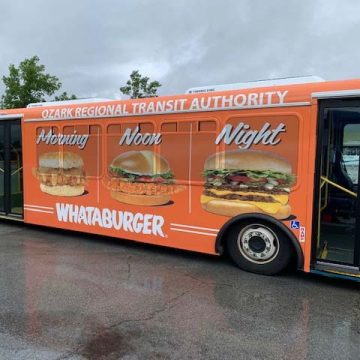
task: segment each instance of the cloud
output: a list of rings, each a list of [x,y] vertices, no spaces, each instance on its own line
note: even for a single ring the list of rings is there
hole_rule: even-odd
[[[119,97],[119,87],[125,83],[131,71],[138,68],[142,73],[163,83],[160,94],[172,94],[185,92],[189,87],[195,86],[236,82],[268,78],[314,74],[329,79],[359,77],[360,53],[357,48],[357,35],[360,29],[360,4],[355,0],[342,1],[284,0],[261,1],[241,0],[179,0],[175,1],[157,0],[95,0],[91,2],[83,0],[69,0],[55,1],[35,0],[28,2],[17,0],[3,0],[0,27],[0,42],[2,49],[0,56],[0,74],[6,74],[9,63],[18,63],[26,57],[38,55],[49,73],[57,75],[63,83],[63,90],[80,96]],[[1,83],[0,94],[4,90]]]

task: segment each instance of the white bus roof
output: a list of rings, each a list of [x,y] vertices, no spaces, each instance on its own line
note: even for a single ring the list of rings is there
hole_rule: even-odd
[[[300,84],[320,82],[324,82],[325,80],[318,76],[308,75],[310,76],[292,77],[260,80],[245,82],[227,84],[219,85],[212,85],[200,87],[194,87],[187,90],[186,93],[189,94],[204,93],[217,91],[234,90],[255,88],[273,86],[295,84]]]
[[[95,102],[100,102],[113,101],[112,99],[102,98],[84,98],[80,99],[69,100],[59,101],[51,101],[45,102],[31,103],[27,105],[27,108],[43,107],[48,106],[69,105],[76,104],[90,103]]]

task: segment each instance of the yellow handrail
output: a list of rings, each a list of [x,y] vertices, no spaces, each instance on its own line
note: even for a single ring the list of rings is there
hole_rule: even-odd
[[[327,207],[328,203],[328,187],[327,182],[323,180],[320,185],[320,190],[324,187],[325,183],[327,185],[325,189],[324,198],[324,203],[322,207],[320,208],[320,212],[324,210]],[[321,196],[319,200],[319,201],[321,205]]]
[[[23,167],[21,167],[17,168],[13,173],[12,171],[11,176],[15,175],[17,173],[23,169]]]
[[[349,194],[356,198],[357,198],[357,193],[353,192],[354,191],[349,190],[346,188],[339,185],[323,176],[321,176],[321,180],[323,180],[321,187],[325,184],[323,183],[327,183]]]

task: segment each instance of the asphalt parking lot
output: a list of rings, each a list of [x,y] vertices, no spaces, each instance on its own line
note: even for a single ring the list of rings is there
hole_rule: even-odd
[[[0,359],[129,359],[356,359],[360,359],[360,287],[357,283],[338,281],[292,271],[277,277],[266,277],[240,271],[226,259],[127,242],[0,222]]]

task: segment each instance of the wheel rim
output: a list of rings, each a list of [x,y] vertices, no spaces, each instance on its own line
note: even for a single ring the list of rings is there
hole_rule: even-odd
[[[238,236],[237,243],[240,252],[245,258],[251,262],[258,264],[263,264],[268,263],[275,259],[279,252],[280,247],[278,238],[274,232],[271,229],[264,225],[258,224],[250,224],[252,225],[245,226],[240,232]]]

